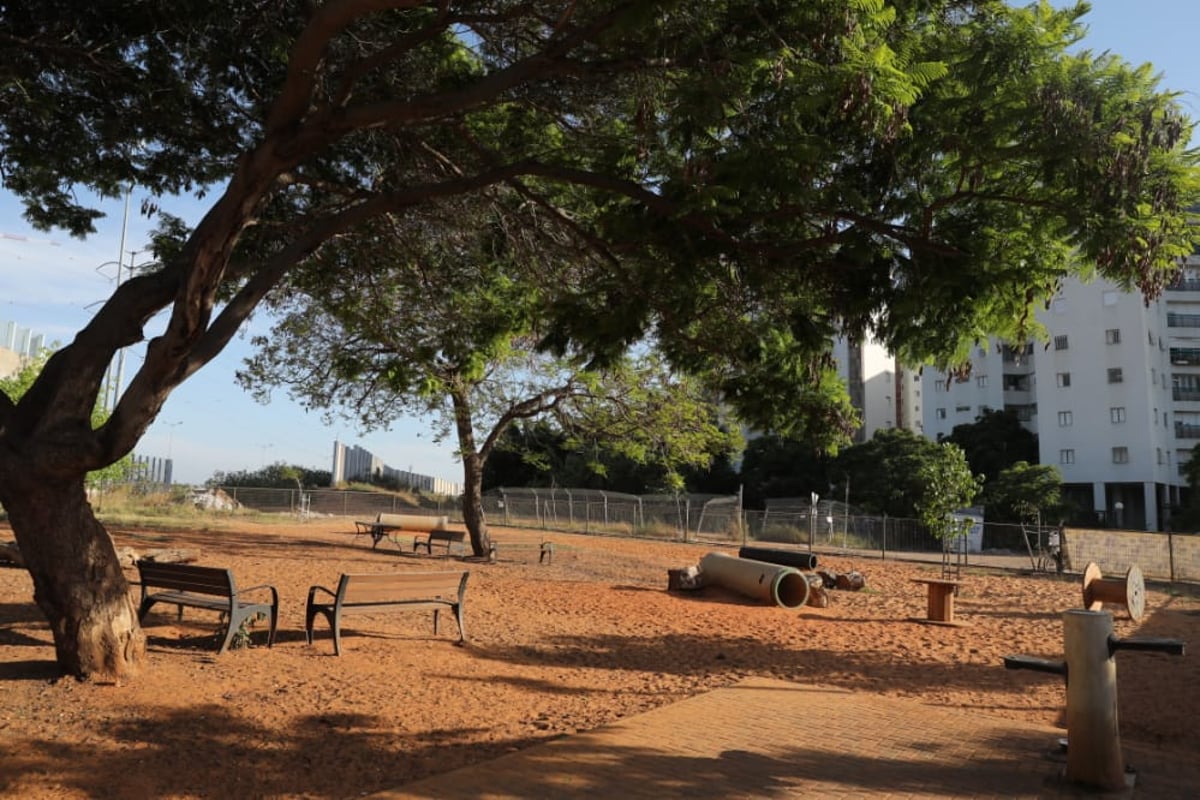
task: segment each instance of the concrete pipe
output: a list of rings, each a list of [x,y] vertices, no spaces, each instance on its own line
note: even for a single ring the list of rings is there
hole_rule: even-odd
[[[707,583],[723,587],[752,598],[762,600],[786,608],[799,608],[808,601],[809,585],[806,577],[794,568],[786,566],[730,556],[723,553],[713,552],[704,556],[700,562],[700,567]]]
[[[740,548],[738,554],[740,558],[793,567],[803,570],[814,570],[817,565],[817,556],[813,553],[784,549],[745,546]]]

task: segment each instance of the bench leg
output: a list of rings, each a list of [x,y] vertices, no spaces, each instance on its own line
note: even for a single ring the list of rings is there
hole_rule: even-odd
[[[340,638],[340,615],[335,613],[330,615],[331,627],[333,636],[335,651],[335,656],[340,656],[341,649]]]
[[[465,643],[466,639],[463,611],[461,603],[455,605],[453,608],[458,626],[460,635],[459,639],[459,643]]]
[[[434,609],[433,612],[434,632],[435,636],[439,633],[439,617],[440,609]]]
[[[230,616],[226,630],[226,634],[217,654],[219,655],[224,654],[227,650],[240,627],[241,623],[245,618],[240,620],[235,616]]]
[[[318,615],[325,617],[329,624],[334,638],[335,654],[340,655],[340,629],[337,616],[333,609],[329,606],[309,605],[306,609],[306,621],[305,628],[306,644],[313,645],[313,632],[315,620]]]

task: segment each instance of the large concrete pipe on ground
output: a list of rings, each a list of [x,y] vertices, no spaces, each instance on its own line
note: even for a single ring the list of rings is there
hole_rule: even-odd
[[[739,549],[738,556],[744,559],[749,559],[792,567],[803,570],[814,570],[817,565],[817,556],[812,553],[786,549],[745,546]]]
[[[723,587],[755,599],[759,599],[786,608],[799,608],[807,602],[809,587],[806,577],[794,568],[786,566],[731,556],[723,553],[713,552],[702,557],[699,565],[707,583]]]

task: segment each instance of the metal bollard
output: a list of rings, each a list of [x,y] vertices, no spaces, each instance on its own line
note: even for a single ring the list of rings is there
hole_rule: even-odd
[[[1027,656],[1008,656],[1003,660],[1008,669],[1028,669],[1065,675],[1067,685],[1066,711],[1068,736],[1066,779],[1070,782],[1107,791],[1123,790],[1132,784],[1133,775],[1127,774],[1121,751],[1118,720],[1118,703],[1115,654],[1120,649],[1160,652],[1183,656],[1185,647],[1182,641],[1162,638],[1120,639],[1113,636],[1113,619],[1111,613],[1103,611],[1067,610],[1063,615],[1065,662],[1054,662]]]

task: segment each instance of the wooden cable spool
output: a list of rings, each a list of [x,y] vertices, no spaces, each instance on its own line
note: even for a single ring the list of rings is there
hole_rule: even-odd
[[[1143,616],[1145,609],[1145,592],[1144,579],[1140,569],[1136,564],[1129,567],[1124,579],[1106,579],[1102,577],[1101,569],[1094,561],[1087,565],[1084,574],[1082,587],[1084,608],[1091,611],[1100,611],[1105,603],[1124,606],[1132,620],[1138,620]]]

